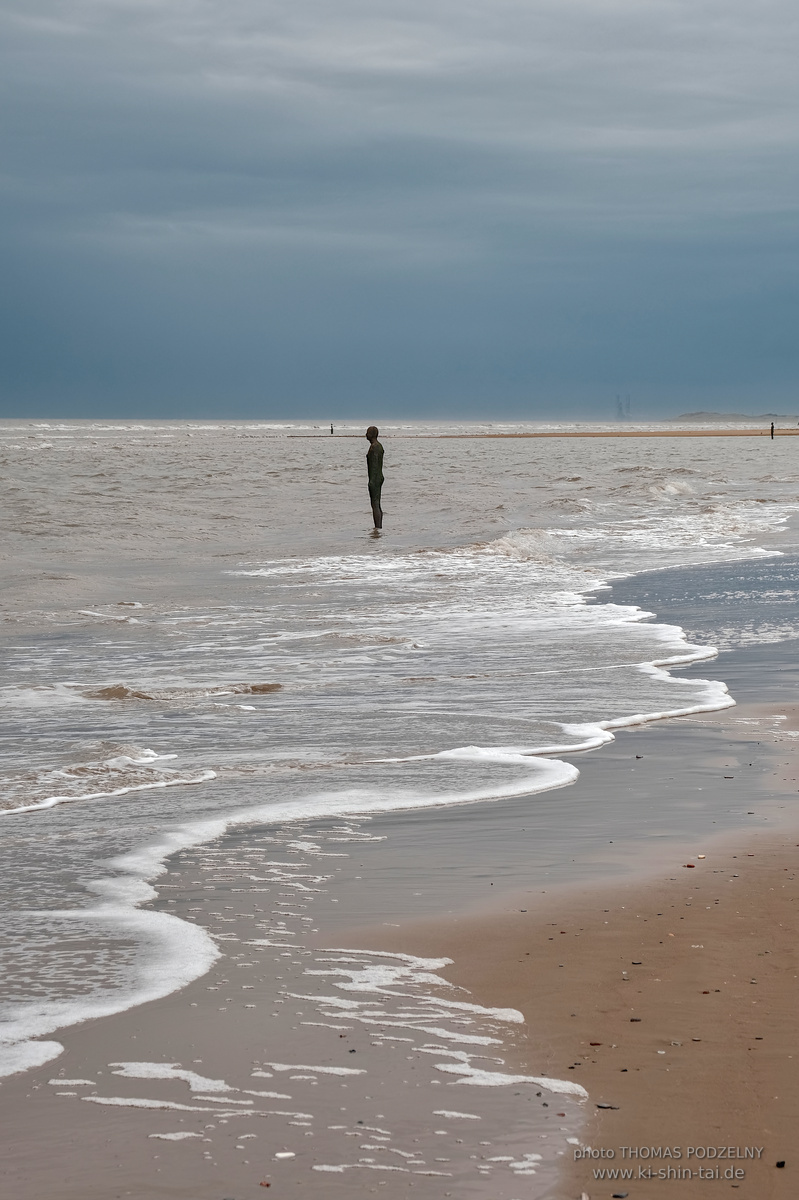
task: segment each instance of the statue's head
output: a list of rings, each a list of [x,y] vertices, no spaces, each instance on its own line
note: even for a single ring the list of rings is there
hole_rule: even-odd
[[[376,441],[379,435],[379,431],[376,426],[372,425],[366,431],[366,438],[371,442]]]

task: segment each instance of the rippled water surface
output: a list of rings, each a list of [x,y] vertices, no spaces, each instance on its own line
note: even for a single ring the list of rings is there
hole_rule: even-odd
[[[679,626],[659,624],[631,605],[600,603],[606,581],[660,567],[750,559],[794,547],[789,519],[798,507],[799,441],[786,438],[471,439],[434,436],[457,428],[385,426],[385,531],[379,538],[370,529],[363,437],[355,427],[339,427],[334,438],[311,425],[7,423],[0,425],[0,483],[3,526],[3,624],[1,841],[7,1070],[59,1052],[27,1039],[174,989],[209,967],[217,950],[210,933],[164,912],[141,908],[167,854],[215,844],[228,827],[308,828],[308,822],[422,808],[530,796],[569,785],[579,772],[558,753],[603,745],[618,727],[660,715],[721,707],[732,702],[709,661],[706,680],[669,673],[669,666],[714,657],[709,644],[689,645]],[[792,608],[786,605],[778,636],[797,636]],[[745,639],[771,636],[750,620]]]

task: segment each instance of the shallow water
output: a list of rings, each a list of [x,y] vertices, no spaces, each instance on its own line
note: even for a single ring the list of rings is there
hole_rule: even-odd
[[[421,811],[485,800],[517,804],[520,797],[546,797],[549,827],[561,838],[571,816],[565,790],[578,768],[558,755],[608,742],[614,728],[665,714],[717,708],[731,702],[715,663],[683,675],[667,666],[711,658],[717,632],[725,645],[799,633],[790,604],[769,634],[752,620],[708,628],[694,621],[695,645],[677,624],[658,624],[632,603],[602,602],[606,581],[669,566],[757,561],[794,543],[788,519],[798,509],[796,444],[787,439],[451,441],[423,436],[424,427],[386,428],[386,534],[376,539],[369,530],[362,438],[288,435],[314,429],[263,425],[4,423],[0,427],[1,504],[5,515],[2,842],[6,1070],[58,1054],[58,1043],[26,1042],[88,1015],[100,1015],[173,990],[212,965],[219,936],[161,911],[140,908],[170,852],[206,854],[229,826],[307,831],[311,822],[393,812],[408,823]]]

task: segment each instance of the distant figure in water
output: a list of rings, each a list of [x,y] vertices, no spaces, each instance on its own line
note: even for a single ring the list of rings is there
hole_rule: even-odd
[[[774,433],[775,427],[774,422],[771,422],[771,427],[770,434],[772,441],[774,438]]]
[[[330,426],[330,432],[332,436],[334,432],[334,428],[332,422]]]
[[[381,492],[384,479],[382,467],[384,450],[378,439],[379,431],[376,426],[370,426],[365,433],[370,445],[367,455],[368,485],[375,529],[382,529],[383,512],[381,506]]]

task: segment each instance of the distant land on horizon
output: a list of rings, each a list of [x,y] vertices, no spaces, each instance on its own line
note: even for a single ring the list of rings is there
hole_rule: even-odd
[[[746,421],[759,422],[784,421],[798,421],[799,417],[795,415],[772,413],[762,413],[758,415],[735,413],[723,413],[700,411],[698,412],[684,413],[667,420],[674,421]]]

